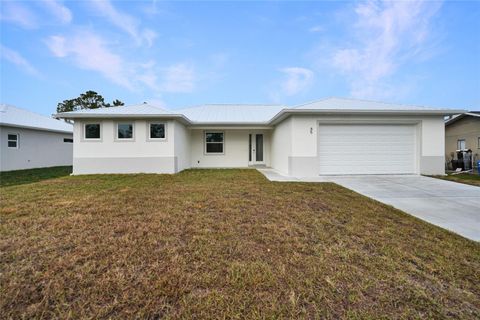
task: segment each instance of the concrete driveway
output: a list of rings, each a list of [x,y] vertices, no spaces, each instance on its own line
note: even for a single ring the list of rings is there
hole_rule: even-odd
[[[259,170],[271,180],[282,181],[327,182],[333,182],[376,200],[392,206],[428,222],[449,230],[475,241],[480,241],[480,187],[473,186],[416,175],[407,175],[385,176],[381,175],[361,176],[326,176],[314,178],[292,178],[283,176],[270,169]]]

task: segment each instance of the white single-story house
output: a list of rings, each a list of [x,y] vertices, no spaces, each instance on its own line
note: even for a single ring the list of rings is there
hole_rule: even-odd
[[[2,104],[0,108],[0,171],[6,171],[46,167],[72,165],[73,143],[73,126],[64,121],[51,118],[23,109],[14,106]]]
[[[254,166],[270,167],[285,175],[301,177],[346,174],[443,174],[445,166],[444,116],[463,112],[458,110],[402,105],[350,99],[330,98],[292,107],[280,105],[205,105],[172,111],[146,104],[80,111],[57,114],[56,117],[74,120],[73,174],[120,173],[175,173],[188,168],[244,168]]]

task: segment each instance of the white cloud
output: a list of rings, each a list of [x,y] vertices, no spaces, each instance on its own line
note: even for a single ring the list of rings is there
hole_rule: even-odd
[[[0,45],[0,54],[1,58],[11,63],[16,65],[31,75],[40,76],[40,74],[36,68],[32,66],[30,62],[25,59],[22,55],[17,52],[2,45]]]
[[[350,82],[352,96],[364,98],[375,98],[384,97],[392,91],[387,84],[396,73],[400,67],[420,55],[424,49],[428,48],[427,41],[431,27],[432,19],[441,7],[441,2],[411,1],[371,1],[364,3],[358,4],[355,9],[356,20],[351,33],[356,35],[356,38],[349,42],[348,46],[335,50],[331,58],[332,66],[344,74]],[[351,42],[357,44],[352,46]]]
[[[322,26],[318,25],[314,26],[309,29],[309,32],[315,33],[324,31],[324,28]]]
[[[98,72],[108,79],[117,84],[130,89],[133,88],[128,72],[127,66],[121,56],[114,53],[109,49],[105,40],[95,33],[87,31],[79,31],[68,37],[58,35],[49,37],[45,42],[53,55],[59,58],[70,58],[77,67]]]
[[[305,91],[312,85],[314,77],[314,73],[310,70],[305,68],[295,67],[289,67],[279,70],[285,75],[285,79],[282,81],[281,86],[284,94],[288,96],[292,96]]]
[[[57,18],[57,20],[64,24],[67,24],[71,22],[73,18],[72,12],[62,3],[58,1],[54,0],[43,0],[44,5],[49,11],[53,16]]]
[[[132,61],[111,49],[112,44],[108,42],[97,33],[90,30],[80,30],[68,35],[56,35],[48,37],[45,41],[46,45],[54,56],[61,59],[66,59],[79,68],[100,73],[105,78],[116,84],[133,91],[148,89],[152,90],[155,95],[159,95],[163,92],[180,93],[185,93],[192,92],[196,87],[196,77],[195,70],[192,64],[188,63],[180,63],[171,65],[165,68],[157,65],[156,61],[152,60],[144,62]]]
[[[153,42],[157,36],[156,32],[148,28],[140,29],[138,20],[128,14],[121,12],[114,7],[110,1],[106,0],[95,0],[90,2],[93,6],[96,12],[101,15],[105,17],[114,25],[128,34],[136,41],[137,45],[144,43],[149,47],[152,47]]]
[[[0,20],[9,22],[20,26],[27,29],[32,29],[36,28],[38,23],[36,15],[27,7],[22,4],[18,2],[10,1],[2,1],[0,7]]]
[[[175,93],[182,92],[186,93],[191,92],[195,89],[196,80],[195,73],[193,66],[189,64],[184,63],[180,63],[171,66],[166,69],[163,82],[162,89],[167,92],[171,92]]]

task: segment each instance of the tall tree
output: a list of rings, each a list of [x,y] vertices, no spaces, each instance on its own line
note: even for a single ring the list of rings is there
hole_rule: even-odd
[[[93,109],[116,106],[121,106],[125,104],[123,102],[117,99],[113,101],[113,105],[109,103],[106,103],[103,97],[95,91],[89,90],[82,94],[78,97],[73,99],[65,100],[57,104],[57,113],[73,111],[85,109]]]

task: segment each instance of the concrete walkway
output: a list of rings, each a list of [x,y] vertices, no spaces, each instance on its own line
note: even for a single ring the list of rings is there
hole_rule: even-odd
[[[472,186],[428,177],[413,175],[394,175],[390,176],[382,175],[347,176],[322,176],[311,178],[300,178],[284,176],[272,169],[259,169],[269,180],[274,181],[321,182],[333,182],[376,200],[392,206],[428,222],[449,230],[475,241],[480,241],[480,187]]]

